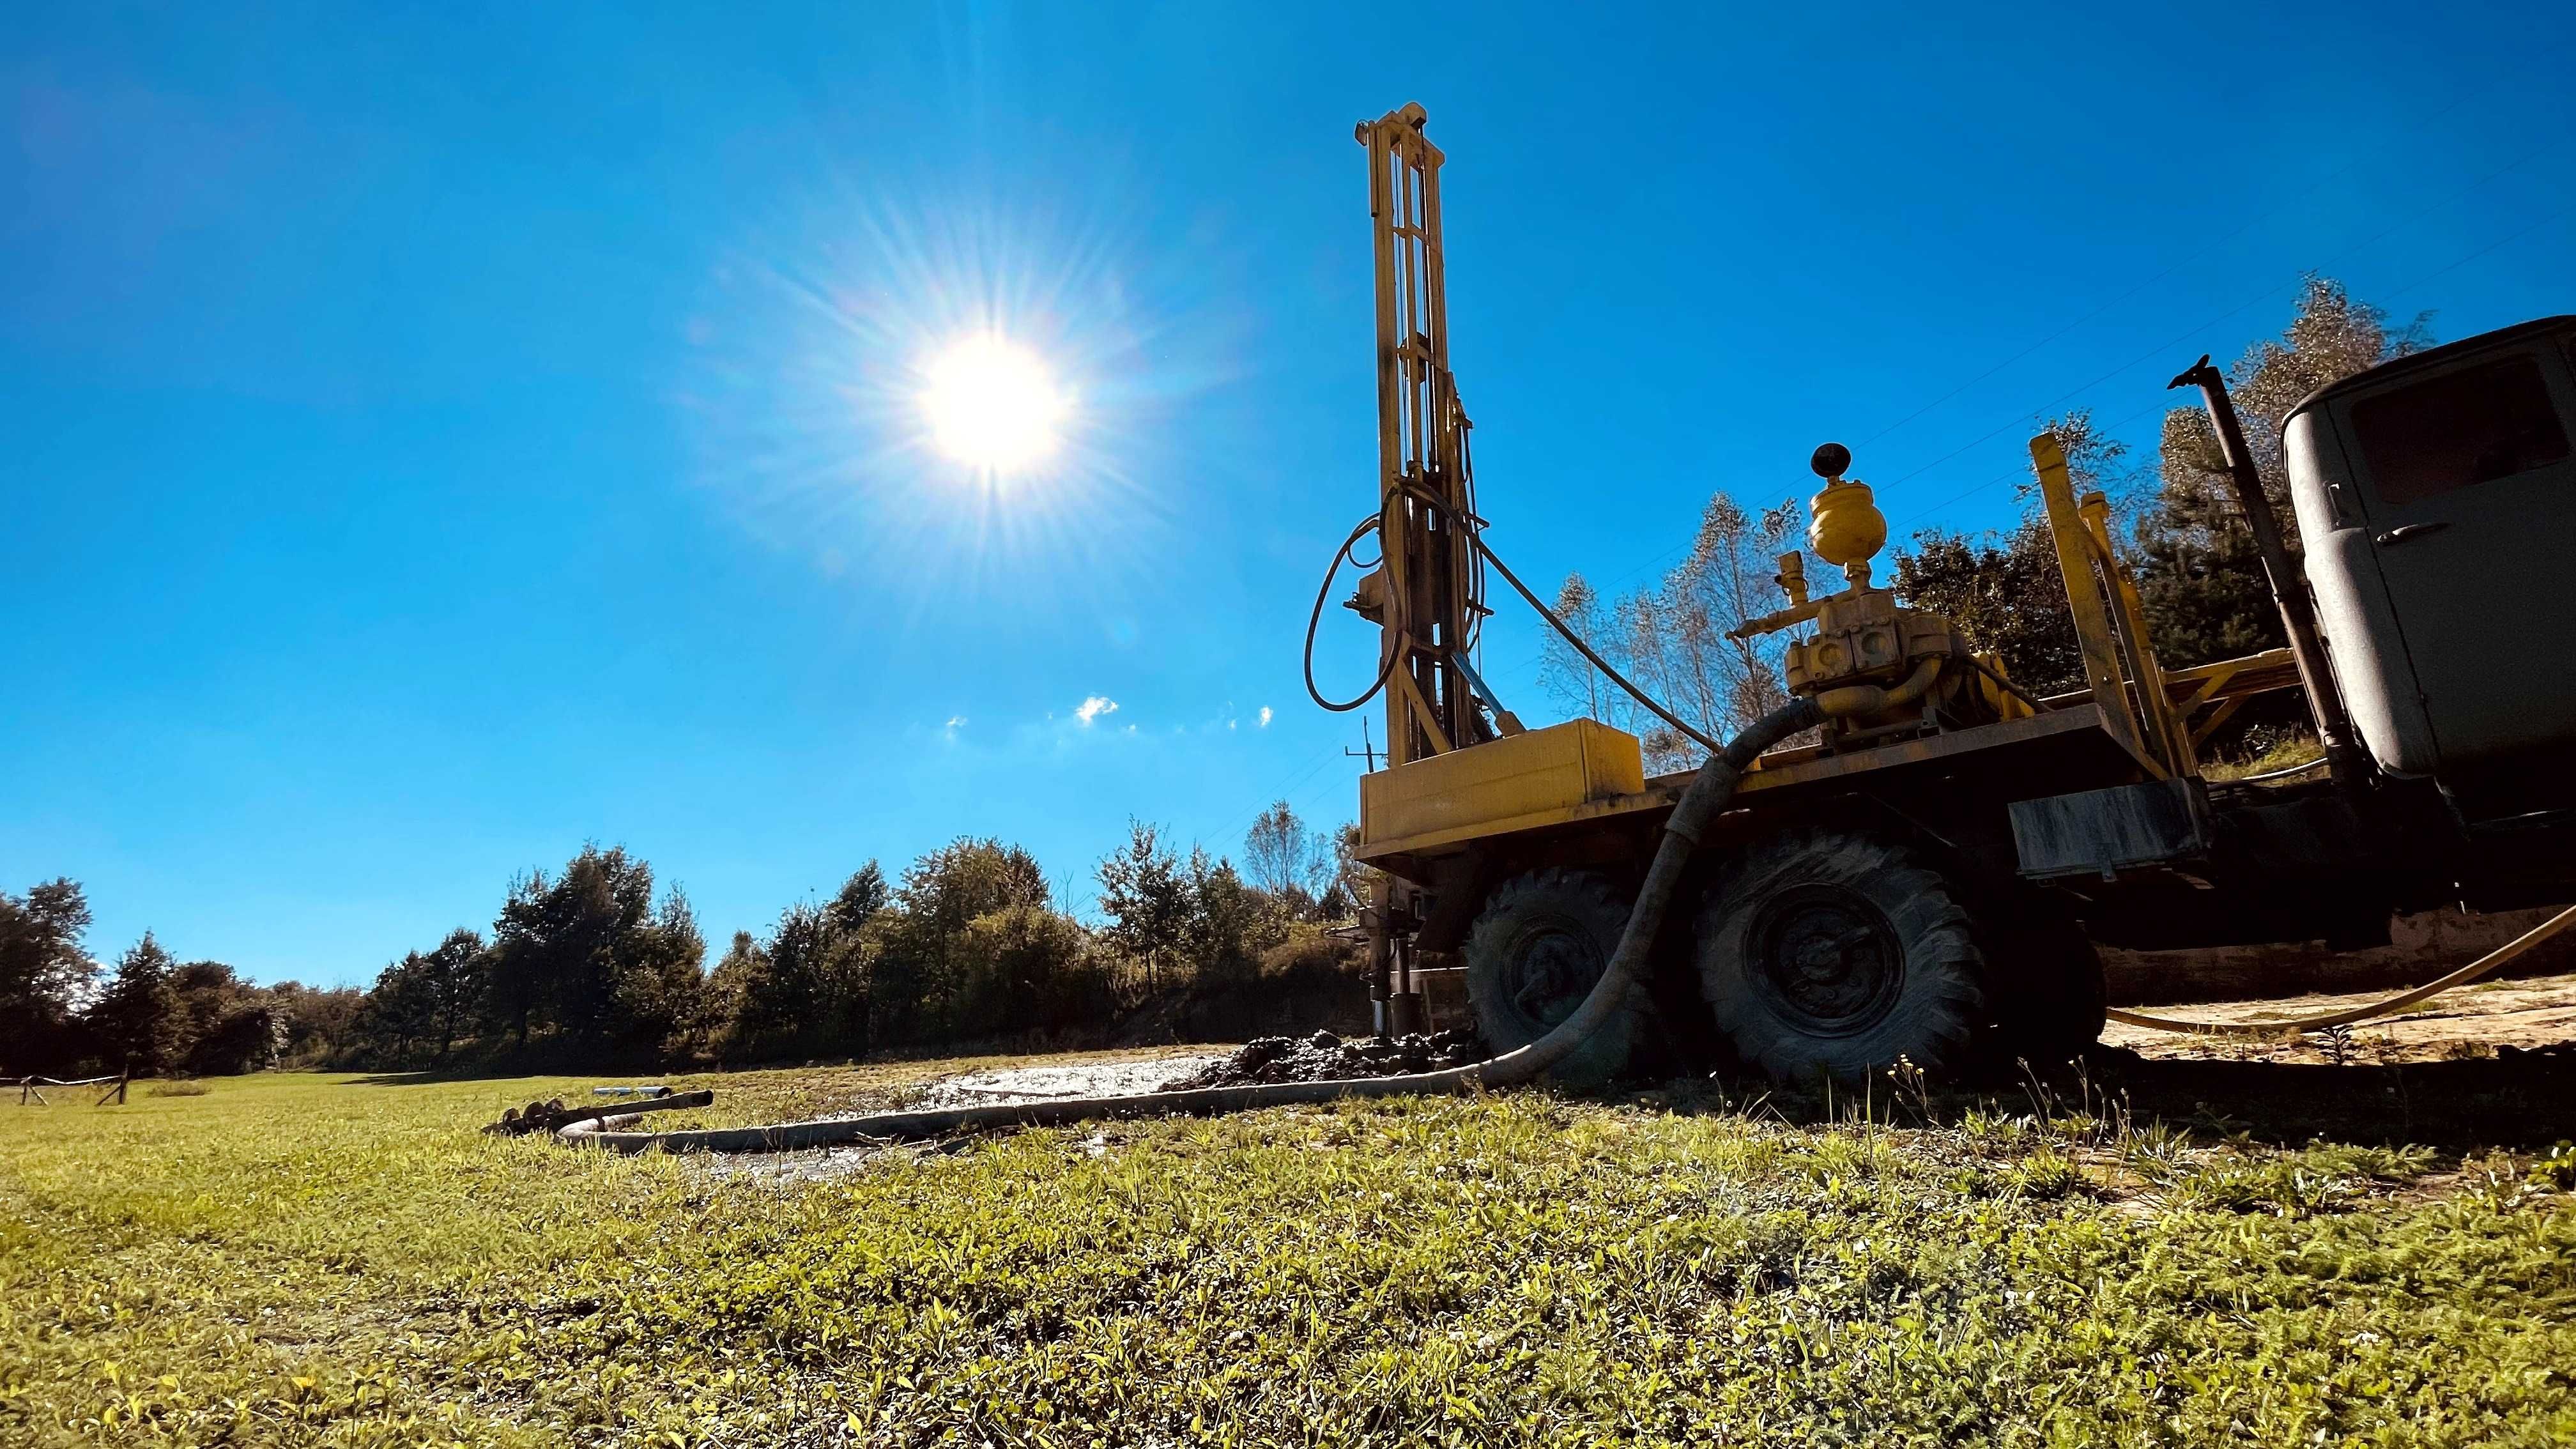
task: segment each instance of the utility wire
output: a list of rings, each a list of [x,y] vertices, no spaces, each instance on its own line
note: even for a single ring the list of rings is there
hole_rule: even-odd
[[[2487,246],[2456,260],[2385,295],[2394,298],[2480,258],[2565,215],[2567,209],[2563,207],[2546,214]]]
[[[2371,156],[2358,157],[2295,194],[2254,215],[2232,231],[2189,254],[1956,387],[1862,439],[1857,446],[1864,447],[1895,432],[1940,406],[2134,297],[2187,266],[2211,254],[2258,225],[2361,167]],[[2463,92],[2448,104],[2418,121],[2401,135],[2414,136],[2483,93],[2475,88]],[[1614,588],[1643,574],[1665,567],[1689,552],[1689,545],[1657,555],[1656,559],[1619,577],[1606,587]]]
[[[1270,803],[1289,797],[1314,777],[1316,773],[1337,756],[1340,748],[1337,744],[1328,752],[1317,757],[1308,768],[1288,784],[1269,794],[1263,805],[1227,834],[1215,838],[1221,840],[1240,840],[1270,807]],[[1194,834],[1189,842],[1195,846],[1203,846],[1210,837]]]
[[[2297,277],[2271,287],[2149,349],[2092,380],[2041,405],[2035,412],[2041,414],[2175,347],[2208,328],[2226,320],[2295,285],[2309,273],[2303,270]],[[2317,271],[2337,265],[2409,225],[2419,221],[2444,205],[2455,205],[2493,179],[2564,143],[2554,143],[2538,147],[2482,176],[2447,202],[2429,205],[2397,221],[2361,243],[2345,249]],[[2015,426],[2034,413],[2020,413],[1944,455],[1881,486],[1892,488],[1955,458]]]
[[[1880,486],[1892,488],[1956,458],[2030,418],[2034,418],[2170,350],[2200,332],[2225,321],[2294,286],[2309,273],[2302,271],[2298,276],[2271,287],[2163,342],[2034,410],[2013,417],[1946,454]],[[2285,208],[2286,201],[2258,215],[2221,239],[2190,255],[1967,382],[1864,439],[1863,446],[1885,436],[2169,276]],[[2396,297],[2509,243],[2559,215],[2555,212],[2383,296]],[[2317,271],[2330,268],[2433,213],[2443,202],[2414,211],[2366,240],[2343,250]],[[2564,145],[2547,143],[2479,177],[2447,204],[2456,204],[2496,178]],[[1602,588],[1605,593],[1685,557],[1694,545],[1686,544],[1625,573]],[[2018,466],[1915,515],[1926,519],[2020,475]],[[2359,159],[2313,184],[2292,200],[2301,199],[2360,166]],[[2466,102],[2465,94],[2412,128],[2419,131]],[[2122,426],[2161,406],[2154,403],[2104,426],[2106,430]],[[1544,654],[1524,661],[1517,672],[1526,672],[1544,663]]]
[[[2497,250],[2548,223],[2566,214],[2567,207],[2554,210],[2502,237],[2461,256],[2430,272],[2421,275],[2382,295],[2387,298],[2401,295]],[[1997,476],[1964,491],[1927,510],[1920,512],[1916,517],[1927,518],[1936,516],[1970,497],[2006,482],[2014,480],[2027,471],[2026,467],[2018,465]],[[2181,335],[2181,339],[2188,339],[2192,334],[2238,313],[2296,284],[2296,280],[2274,287],[2214,319]],[[2148,404],[2102,426],[2105,432],[2114,430],[2153,412],[2161,410],[2164,405],[2160,400]],[[2086,390],[2120,371],[2126,371],[2155,354],[2151,352],[2133,360],[2101,379],[2097,379],[2095,384],[2090,384],[2074,393],[2066,394],[2054,402],[2043,406],[2034,417],[2052,407]],[[2338,260],[2348,258],[2353,252],[2372,244],[2366,241],[2361,246],[2347,250]],[[2512,169],[2510,165],[2488,175],[2486,179],[2490,179],[2506,170]],[[2521,159],[2526,161],[2542,153],[2536,151]],[[2389,232],[2381,232],[2378,237],[2371,238],[2374,242],[2386,236]],[[2168,343],[2156,350],[2160,352],[2174,344]],[[1990,438],[1995,434],[1991,432],[1984,437]],[[2408,220],[2419,219],[2422,213],[2418,213],[2418,218],[2411,218]],[[2003,428],[1998,428],[1994,432],[2002,432]],[[2520,165],[2519,161],[2511,165]],[[1909,473],[1908,478],[1915,476]],[[1953,452],[1952,457],[1958,456]],[[1985,441],[1982,437],[1979,442]]]
[[[2184,257],[2131,288],[2063,326],[1864,439],[1857,446],[1864,447],[1892,433],[2061,338],[2246,233],[2253,228],[2357,169],[2365,158],[2360,156],[2306,188],[2249,218],[2232,231]],[[2413,135],[2455,110],[2481,92],[2469,89],[2440,110],[2423,118],[2402,134]]]
[[[2002,361],[1863,439],[1864,446],[1888,435],[2139,294],[2197,260],[2207,256],[2254,227],[2358,168],[2366,158],[2357,158],[2293,196],[2262,211],[2222,237],[2193,252]],[[2297,284],[2309,272],[2303,271],[2298,276],[2267,289],[2166,341],[2030,412],[2020,413],[1946,454],[1903,475],[1882,487],[1904,483],[1977,447],[2029,417],[2036,417],[2187,341],[2192,336],[2237,315]],[[2528,233],[2561,213],[2552,214],[2385,295],[2393,297],[2445,274]],[[1612,592],[1639,577],[1655,572],[1690,554],[1694,541],[1665,552],[1595,588],[1597,592]],[[1528,602],[1590,661],[1607,672],[1607,666],[1506,569],[1505,575]],[[2438,204],[2424,207],[2340,253],[2317,271],[2331,268],[2438,209]],[[2564,145],[2548,142],[2479,177],[2452,199],[2454,205],[2496,178]],[[1975,495],[2017,477],[2023,470],[2016,467],[1915,516],[1929,518]],[[2405,134],[2420,132],[2479,94],[2470,90],[2416,123]],[[2162,404],[2151,404],[2104,426],[2115,429],[2156,410]],[[1539,655],[1522,661],[1513,672],[1522,675],[1544,664],[1544,650]],[[1632,697],[1643,698],[1642,693],[1611,671],[1611,675]],[[1697,737],[1697,733],[1666,717],[1669,722]]]

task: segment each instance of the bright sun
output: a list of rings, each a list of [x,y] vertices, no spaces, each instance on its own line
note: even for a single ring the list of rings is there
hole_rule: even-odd
[[[921,399],[937,446],[949,456],[988,474],[1012,473],[1043,460],[1056,448],[1069,405],[1042,363],[1032,352],[988,332],[954,343],[930,365]]]

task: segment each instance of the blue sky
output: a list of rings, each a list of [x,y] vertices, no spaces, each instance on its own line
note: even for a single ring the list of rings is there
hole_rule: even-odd
[[[2143,446],[2172,372],[2280,327],[2299,271],[2319,267],[2448,337],[2576,306],[2567,10],[2057,6],[2004,14],[1920,6],[1425,13],[1211,6],[567,6],[16,8],[0,57],[0,889],[68,873],[90,887],[102,955],[141,935],[275,979],[352,983],[457,924],[487,924],[511,873],[621,841],[689,891],[712,938],[760,926],[873,855],[894,866],[961,832],[1025,842],[1076,897],[1133,814],[1228,851],[1270,798],[1327,822],[1352,811],[1358,723],[1304,702],[1297,645],[1320,565],[1371,498],[1374,436],[1364,174],[1351,123],[1418,99],[1445,150],[1454,341],[1494,543],[1528,576],[1634,587],[1673,558],[1710,489],[1803,495],[1814,443],[1847,441],[1898,530],[2003,522],[2024,425],[2040,410],[2087,403]],[[1074,401],[1058,464],[996,492],[921,448],[910,390],[927,353],[990,319],[1052,363]],[[1524,714],[1541,717],[1531,621],[1509,611],[1489,631],[1488,673]],[[1365,681],[1370,637],[1336,610],[1321,649],[1328,689]]]

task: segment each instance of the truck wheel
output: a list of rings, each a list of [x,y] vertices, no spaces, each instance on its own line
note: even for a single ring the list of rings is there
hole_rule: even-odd
[[[1631,908],[1601,877],[1585,872],[1546,868],[1509,880],[1493,890],[1464,943],[1466,989],[1486,1045],[1498,1054],[1529,1044],[1572,1015],[1602,976],[1624,930]],[[1550,1071],[1549,1078],[1565,1086],[1595,1086],[1620,1074],[1645,1031],[1645,1010],[1634,1000]]]
[[[2099,1039],[2107,1018],[2105,981],[2098,952],[2077,923],[2043,909],[2018,911],[1992,933],[1991,1005],[2002,1036],[2002,1051],[2046,1070],[2074,1060]]]
[[[1852,1081],[1903,1056],[1928,1069],[1961,1067],[1982,1014],[1983,959],[1970,929],[1970,918],[1947,881],[1903,848],[1855,836],[1799,833],[1758,843],[1719,873],[1697,923],[1696,949],[1703,990],[1719,1028],[1745,1060],[1782,1082],[1811,1081],[1821,1073]]]

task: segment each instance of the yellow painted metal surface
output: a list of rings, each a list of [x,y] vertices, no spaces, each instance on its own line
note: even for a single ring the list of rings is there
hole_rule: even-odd
[[[2006,722],[2031,717],[2035,712],[2021,695],[2003,686],[2009,678],[2000,654],[1989,651],[1974,653],[1971,660],[1979,667],[1974,683],[1978,696],[1994,711],[1998,720]]]
[[[1393,766],[1362,776],[1360,821],[1363,847],[1426,837],[1457,838],[1498,833],[1559,821],[1584,803],[1640,794],[1644,788],[1641,750],[1636,737],[1593,720],[1576,720]]]
[[[2028,442],[2074,623],[2092,703],[2099,709],[2106,728],[2127,748],[2157,759],[2155,773],[2160,777],[2171,773],[2161,758],[2168,744],[2164,739],[2150,741],[2143,732],[2127,689],[2108,601],[2096,572],[2091,540],[2079,512],[2063,449],[2052,433],[2042,432]]]
[[[2301,688],[2293,653],[2284,647],[2188,668],[2161,671],[2167,696],[2186,717],[2201,709],[2263,693]],[[2092,702],[2090,690],[2079,690],[2045,697],[2041,703],[2053,709]]]
[[[1888,522],[1874,504],[1872,490],[1862,483],[1837,477],[1811,498],[1810,546],[1827,562],[1846,568],[1856,564],[1865,566],[1885,544]]]
[[[2154,761],[2107,728],[2102,711],[2087,702],[2012,721],[1840,753],[1808,748],[1783,750],[1759,759],[1738,787],[1738,801],[1754,800],[1768,790],[1860,777],[1895,766],[1925,764],[2051,738],[2095,732],[2119,748],[2120,757],[2139,772],[2153,774]],[[1363,777],[1361,858],[1373,860],[1416,854],[1438,854],[1473,841],[1498,835],[1671,808],[1694,772],[1678,772],[1608,794],[1485,820],[1433,811],[1379,814],[1372,834],[1371,785],[1402,773],[1392,768]],[[1512,742],[1506,740],[1402,768],[1410,772],[1435,763],[1454,769]],[[1634,739],[1589,721],[1575,722],[1620,738],[1633,751]],[[1512,738],[1523,741],[1574,727],[1562,724]],[[1420,821],[1420,829],[1394,828]]]
[[[1949,658],[1964,651],[1948,619],[1934,613],[1897,607],[1893,592],[1883,589],[1852,589],[1814,603],[1814,633],[1788,645],[1783,658],[1783,676],[1791,694],[1801,696],[1850,682],[1891,682],[1905,677],[1922,658]]]
[[[2090,491],[2079,500],[2078,511],[2107,589],[2120,649],[2125,660],[2142,724],[2150,737],[2164,741],[2163,762],[2176,774],[2196,773],[2195,738],[2171,706],[2164,673],[2154,653],[2140,595],[2111,538],[2108,500],[2100,491]]]
[[[1389,759],[1398,765],[1477,744],[1489,734],[1459,662],[1479,607],[1470,533],[1459,521],[1470,516],[1466,435],[1469,425],[1449,363],[1440,192],[1441,152],[1426,137],[1427,115],[1419,104],[1409,104],[1355,128],[1355,139],[1368,150],[1375,264],[1382,563],[1365,614],[1381,624],[1381,661],[1393,660],[1386,700]]]

